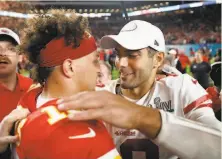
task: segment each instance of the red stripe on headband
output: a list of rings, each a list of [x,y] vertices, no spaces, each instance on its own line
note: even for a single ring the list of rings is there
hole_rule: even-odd
[[[80,58],[87,55],[91,53],[97,49],[95,40],[93,36],[90,37],[82,40],[81,39],[80,46],[76,48],[71,47],[73,46],[72,45],[66,46],[64,37],[63,37],[59,39],[55,39],[49,42],[46,46],[46,48],[42,49],[40,52],[40,59],[41,61],[40,66],[43,67],[52,67],[57,66],[62,64],[64,60],[69,59],[75,59]]]

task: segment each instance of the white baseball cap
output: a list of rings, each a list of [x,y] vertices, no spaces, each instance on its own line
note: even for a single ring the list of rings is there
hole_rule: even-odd
[[[18,44],[20,44],[20,40],[18,35],[14,32],[11,30],[7,28],[0,28],[0,36],[3,35],[7,35],[14,39],[17,43]]]
[[[164,36],[161,30],[157,27],[148,22],[140,20],[133,20],[126,24],[121,30],[118,35],[109,35],[102,37],[101,42],[101,46],[105,49],[116,48],[118,44],[129,50],[137,50],[142,49],[148,47],[150,47],[160,52],[165,52],[165,43]]]

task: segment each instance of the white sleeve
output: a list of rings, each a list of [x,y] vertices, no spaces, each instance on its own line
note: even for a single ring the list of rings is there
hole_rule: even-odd
[[[195,122],[182,118],[176,116],[167,112],[160,110],[161,115],[162,119],[162,126],[160,132],[157,137],[154,141],[157,145],[160,145],[164,147],[173,153],[181,158],[190,159],[220,159],[221,157],[221,132],[217,130],[207,127],[199,123]]]
[[[183,79],[181,91],[180,98],[183,103],[182,103],[184,114],[184,115],[187,119],[191,119],[191,120],[203,123],[211,127],[221,131],[222,127],[222,126],[221,122],[217,120],[214,114],[212,107],[212,102],[207,92],[201,87],[197,81],[190,76],[188,75],[183,75]]]
[[[187,114],[188,117],[189,115],[189,119],[202,123],[208,125],[208,126],[218,130],[221,131],[222,131],[222,123],[216,118],[212,108],[208,107],[204,107],[202,108],[196,109],[193,111]]]
[[[182,81],[181,85],[180,96],[180,100],[183,107],[184,114],[185,114],[186,118],[189,118],[189,116],[186,116],[189,112],[192,112],[197,109],[205,107],[212,107],[212,102],[208,94],[204,88],[199,84],[197,80],[186,74],[183,75],[179,77],[182,77],[179,79],[177,79]],[[192,113],[190,113],[191,116]]]

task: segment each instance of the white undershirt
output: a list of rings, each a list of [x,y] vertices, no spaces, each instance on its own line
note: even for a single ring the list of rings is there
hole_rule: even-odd
[[[42,96],[42,92],[37,98],[36,104],[36,108],[42,107],[41,106],[49,101],[53,100],[54,99],[56,98],[47,98]]]

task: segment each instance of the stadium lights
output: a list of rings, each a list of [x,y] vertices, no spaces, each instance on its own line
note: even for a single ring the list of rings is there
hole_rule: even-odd
[[[80,14],[82,11],[82,9],[79,9]]]
[[[160,3],[160,6],[163,6],[163,3]]]
[[[27,19],[28,18],[32,18],[36,15],[38,14],[27,14],[14,12],[4,11],[0,11],[0,16],[6,16],[19,18],[23,18]],[[107,17],[111,16],[111,13],[85,13],[81,14],[79,13],[75,13],[78,15],[82,15],[84,17],[88,17],[92,18],[97,17],[103,17],[103,16]],[[70,16],[70,14],[66,14],[66,16]],[[81,10],[83,9],[78,9]]]
[[[115,13],[116,11],[116,13],[119,12],[119,9],[116,9]]]
[[[84,9],[84,12],[87,12],[87,9]]]
[[[109,12],[109,9],[106,9],[106,12]]]
[[[111,9],[111,13],[114,12],[114,9]]]
[[[167,5],[169,5],[169,2],[164,3]]]
[[[92,9],[88,10],[90,11],[90,13],[94,10]]]
[[[98,10],[101,12],[103,12],[103,9]]]
[[[135,10],[137,10],[137,7],[132,8]]]
[[[204,6],[216,4],[216,2],[214,1],[207,1],[203,2],[197,2],[186,4],[177,5],[162,7],[156,8],[152,8],[144,10],[140,10],[131,12],[128,12],[128,16],[137,16],[139,15],[150,14],[164,12],[179,10],[185,9],[187,8],[191,8]],[[124,13],[122,16],[125,17]],[[146,8],[148,7],[146,6],[145,6]]]
[[[203,2],[195,2],[197,3],[192,3],[188,5],[191,7],[191,8],[203,6]]]

